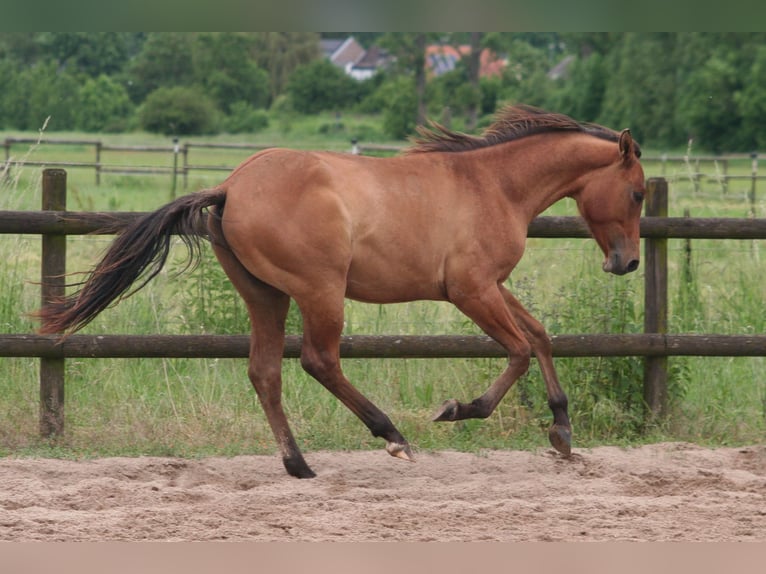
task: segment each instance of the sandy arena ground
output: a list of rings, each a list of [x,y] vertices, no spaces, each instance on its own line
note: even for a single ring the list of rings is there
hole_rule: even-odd
[[[709,449],[681,443],[667,443],[628,449],[612,447],[581,449],[569,460],[547,450],[537,452],[489,451],[477,455],[452,452],[420,453],[415,464],[390,458],[383,450],[367,452],[309,452],[306,459],[319,476],[311,481],[287,477],[277,456],[251,456],[189,460],[166,458],[117,458],[80,461],[5,458],[0,460],[0,540],[11,541],[192,541],[215,540],[262,541],[766,541],[766,446]]]

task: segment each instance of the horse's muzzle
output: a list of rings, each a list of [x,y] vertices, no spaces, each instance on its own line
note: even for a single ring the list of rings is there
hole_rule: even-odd
[[[620,276],[637,270],[639,266],[639,258],[630,259],[623,263],[622,258],[616,254],[606,258],[602,267],[604,271]]]

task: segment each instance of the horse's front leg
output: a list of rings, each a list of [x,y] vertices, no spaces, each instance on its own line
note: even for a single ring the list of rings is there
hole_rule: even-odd
[[[462,403],[453,399],[444,402],[433,418],[434,421],[453,421],[470,418],[486,418],[491,415],[503,397],[520,376],[528,370],[531,354],[531,346],[504,299],[498,284],[491,284],[483,288],[475,289],[463,285],[455,289],[449,300],[489,335],[505,348],[509,356],[508,366],[483,395],[469,403]]]
[[[549,405],[554,415],[554,423],[549,432],[550,443],[560,452],[566,455],[571,453],[571,426],[567,412],[567,398],[560,385],[553,365],[551,343],[542,325],[531,316],[507,289],[500,285],[493,285],[482,293],[454,299],[453,303],[507,350],[509,355],[509,363],[506,369],[482,396],[467,404],[451,399],[445,402],[433,416],[433,421],[454,421],[469,418],[486,418],[492,413],[509,389],[528,368],[531,352],[538,358],[546,385]]]
[[[556,450],[566,455],[571,454],[571,425],[568,413],[568,399],[561,386],[553,362],[551,341],[542,324],[529,314],[517,299],[505,288],[501,287],[504,298],[509,308],[524,331],[540,366],[546,388],[549,406],[553,414],[554,421],[549,430],[549,440]]]

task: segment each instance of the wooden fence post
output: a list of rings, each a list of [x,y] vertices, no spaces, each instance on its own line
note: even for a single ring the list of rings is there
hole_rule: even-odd
[[[179,141],[177,137],[173,137],[173,157],[172,180],[171,192],[170,201],[174,200],[176,197],[177,182],[178,168],[178,157],[180,149],[179,146]]]
[[[750,212],[750,216],[754,218],[756,215],[756,190],[758,175],[758,155],[756,151],[751,154],[751,188],[749,194]]]
[[[95,144],[95,163],[96,181],[96,185],[100,187],[101,181],[101,162],[102,142],[98,140]]]
[[[40,431],[42,436],[47,437],[62,434],[64,427],[64,388],[65,358],[40,358]],[[66,250],[66,234],[44,234],[42,238],[41,293],[41,303],[44,307],[57,298],[65,296]],[[66,211],[66,171],[62,169],[45,169],[43,173],[42,186],[42,210]]]
[[[185,142],[182,149],[183,159],[183,165],[182,169],[183,175],[183,192],[187,194],[188,186],[188,181],[189,165],[188,161],[189,151],[191,145],[189,142]]]
[[[667,334],[668,286],[667,251],[667,238],[661,237],[645,238],[645,278],[644,333]],[[658,419],[665,415],[667,406],[667,383],[668,377],[667,368],[668,360],[667,356],[653,356],[645,358],[644,375],[644,396],[649,421]],[[647,190],[644,215],[658,217],[668,217],[668,186],[665,178],[650,178],[647,183]]]

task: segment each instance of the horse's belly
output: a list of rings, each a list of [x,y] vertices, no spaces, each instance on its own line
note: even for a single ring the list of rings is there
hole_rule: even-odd
[[[373,303],[390,303],[420,300],[444,300],[444,292],[438,271],[429,269],[425,266],[410,265],[399,262],[393,265],[388,262],[381,262],[373,266],[368,262],[363,265],[356,264],[352,261],[348,274],[346,284],[346,297],[356,300]]]

